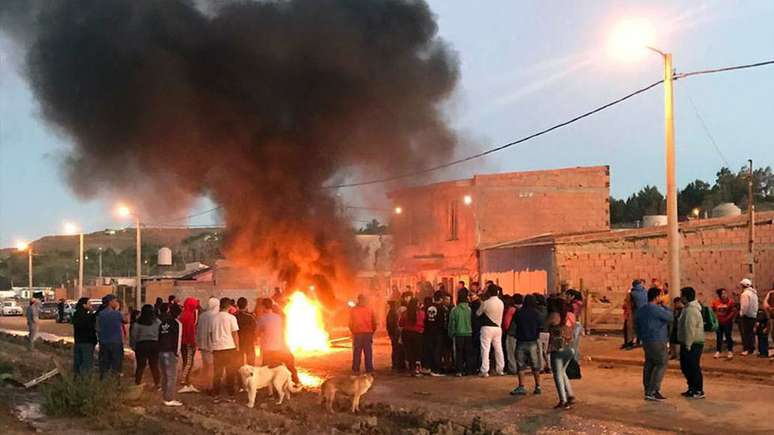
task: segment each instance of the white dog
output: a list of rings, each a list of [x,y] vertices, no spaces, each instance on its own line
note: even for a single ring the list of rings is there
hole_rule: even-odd
[[[278,405],[282,403],[287,392],[288,400],[290,399],[290,394],[300,392],[302,388],[293,384],[291,380],[291,373],[284,364],[273,368],[266,366],[257,366],[243,365],[239,371],[243,385],[248,394],[248,407],[253,408],[254,406],[257,390],[268,386],[269,397],[273,396],[273,390],[276,390],[279,396]]]

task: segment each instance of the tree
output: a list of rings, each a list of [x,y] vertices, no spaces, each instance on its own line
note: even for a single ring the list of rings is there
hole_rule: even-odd
[[[710,196],[712,192],[711,187],[708,183],[698,179],[686,185],[685,188],[678,192],[678,215],[683,216],[688,216],[696,208],[701,210],[705,210],[715,205],[710,203]]]

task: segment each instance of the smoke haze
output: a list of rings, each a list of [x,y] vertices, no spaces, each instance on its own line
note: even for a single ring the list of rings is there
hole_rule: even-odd
[[[120,195],[154,217],[185,209],[203,195],[222,205],[227,234],[226,257],[246,265],[270,267],[291,284],[323,278],[333,284],[351,277],[353,240],[348,224],[341,215],[331,190],[320,188],[335,177],[340,178],[353,169],[376,176],[421,168],[451,156],[457,138],[444,121],[441,106],[455,89],[459,74],[457,57],[437,35],[436,20],[424,1],[380,0],[314,0],[215,2],[132,0],[29,1],[9,0],[0,5],[0,26],[25,52],[24,72],[41,106],[43,118],[70,138],[73,144],[63,164],[68,182],[80,196]]]

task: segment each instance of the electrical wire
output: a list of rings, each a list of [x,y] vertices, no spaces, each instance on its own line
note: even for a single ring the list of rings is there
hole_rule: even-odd
[[[645,92],[663,83],[663,80],[659,80],[617,99],[565,121],[526,136],[519,139],[491,149],[459,159],[423,169],[419,171],[401,174],[388,177],[360,182],[349,183],[326,186],[322,188],[331,189],[346,188],[383,183],[413,177],[453,166],[489,155],[525,142],[553,131],[569,125],[616,105]]]
[[[717,143],[700,113],[697,107],[690,94],[686,91],[685,93],[691,106],[705,133],[709,139],[715,150],[726,167],[730,167],[728,161],[725,157]]]
[[[331,189],[348,188],[389,182],[417,176],[443,169],[486,156],[523,143],[561,128],[565,127],[623,102],[647,91],[663,83],[662,79],[600,106],[567,120],[508,143],[462,158],[433,166],[417,171],[365,181],[323,186],[322,189]],[[774,59],[755,63],[673,74],[674,80],[695,76],[733,71],[770,65],[774,65]],[[176,222],[186,220],[213,212],[222,209],[222,205],[207,210],[186,216],[151,225],[164,225],[170,222]],[[697,110],[693,101],[688,97],[705,130],[722,159],[728,164],[726,160]],[[372,209],[368,207],[346,206],[346,208],[357,209]]]

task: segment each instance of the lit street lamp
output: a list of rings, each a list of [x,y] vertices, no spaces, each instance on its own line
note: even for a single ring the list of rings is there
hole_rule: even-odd
[[[611,48],[621,58],[632,60],[640,56],[647,49],[657,53],[662,57],[664,65],[663,71],[665,114],[666,172],[667,229],[670,287],[680,289],[680,244],[677,211],[676,167],[674,135],[674,119],[673,78],[672,55],[652,47],[653,33],[652,26],[645,20],[629,20],[621,23],[615,28],[611,38]]]
[[[135,309],[139,310],[142,306],[142,291],[141,276],[142,272],[141,249],[141,239],[140,218],[138,214],[133,212],[128,206],[122,204],[117,207],[116,212],[120,217],[126,218],[131,216],[135,218],[136,232],[136,276],[135,299]]]
[[[32,262],[33,250],[32,245],[26,242],[20,241],[16,243],[16,247],[18,251],[28,251],[28,287],[31,293],[32,292],[33,282],[33,275]]]
[[[65,234],[70,235],[79,235],[79,271],[77,299],[83,297],[84,268],[84,235],[81,229],[75,224],[71,222],[65,222],[64,226],[64,230]]]

